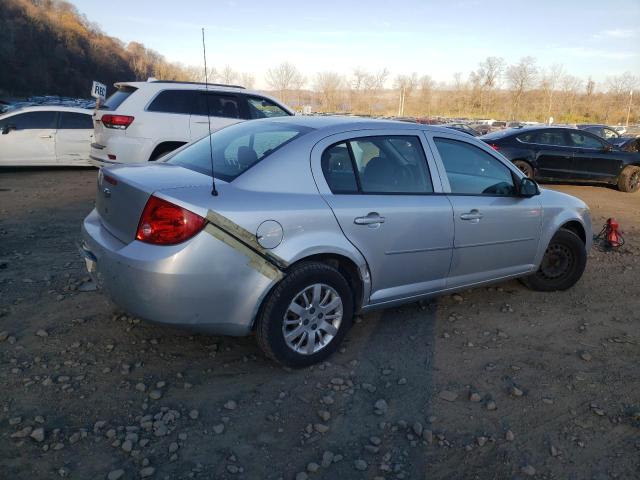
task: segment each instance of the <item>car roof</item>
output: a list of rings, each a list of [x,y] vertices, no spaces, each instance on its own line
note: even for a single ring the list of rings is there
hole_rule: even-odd
[[[24,107],[6,112],[1,116],[10,116],[18,113],[22,113],[44,111],[53,111],[66,112],[79,113],[83,114],[92,115],[94,110],[76,107],[71,107],[55,105],[42,105],[40,106],[34,106]]]
[[[384,129],[404,130],[411,131],[419,130],[428,131],[435,131],[450,134],[452,129],[441,126],[429,125],[395,120],[383,119],[372,119],[363,117],[339,115],[299,115],[286,117],[284,116],[258,120],[256,121],[271,121],[281,123],[288,123],[306,127],[326,133],[335,130],[336,133],[351,130]]]

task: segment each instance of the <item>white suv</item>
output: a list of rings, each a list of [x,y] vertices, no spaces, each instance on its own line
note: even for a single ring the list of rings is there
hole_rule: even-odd
[[[116,90],[94,114],[95,141],[91,145],[91,162],[97,166],[118,163],[141,163],[155,160],[187,143],[194,141],[207,135],[209,130],[208,111],[210,115],[211,130],[215,131],[228,125],[250,119],[295,115],[291,109],[271,98],[256,92],[246,90],[241,86],[195,83],[151,80],[147,82],[124,82],[115,84]]]

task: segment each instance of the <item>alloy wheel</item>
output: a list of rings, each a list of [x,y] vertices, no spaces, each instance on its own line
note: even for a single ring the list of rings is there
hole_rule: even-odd
[[[337,291],[329,285],[321,283],[316,283],[299,292],[290,303],[284,316],[282,331],[287,346],[296,352],[305,355],[310,355],[318,352],[328,345],[338,333],[343,316],[343,302]]]

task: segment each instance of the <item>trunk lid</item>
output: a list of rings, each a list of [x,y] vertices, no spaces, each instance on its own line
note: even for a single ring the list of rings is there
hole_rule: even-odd
[[[101,218],[101,222],[105,229],[121,241],[128,244],[134,240],[140,217],[148,199],[154,192],[174,188],[210,186],[212,177],[175,165],[163,164],[155,165],[129,165],[104,168],[99,172],[96,201],[96,208]]]

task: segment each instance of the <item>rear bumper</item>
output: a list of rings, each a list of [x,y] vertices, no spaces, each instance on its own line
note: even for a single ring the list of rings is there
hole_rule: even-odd
[[[92,143],[90,153],[90,161],[92,165],[99,167],[116,164],[137,163],[147,163],[153,147],[151,139],[127,137],[123,135],[119,135],[108,139],[107,141]]]
[[[204,231],[189,241],[173,246],[155,246],[136,241],[125,244],[109,233],[101,224],[99,215],[95,209],[83,222],[82,233],[84,242],[82,249],[90,255],[95,264],[95,277],[100,285],[117,305],[129,313],[149,321],[217,334],[240,336],[250,333],[258,308],[274,282],[249,266],[247,257]]]

